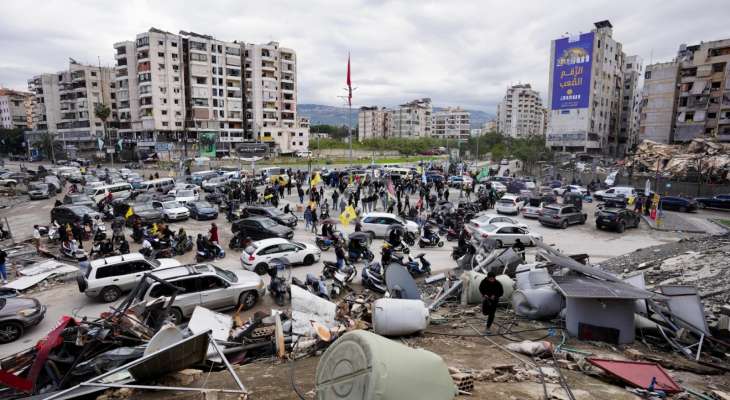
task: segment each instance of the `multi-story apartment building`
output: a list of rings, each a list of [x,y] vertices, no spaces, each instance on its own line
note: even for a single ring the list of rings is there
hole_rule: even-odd
[[[385,108],[381,108],[376,106],[371,107],[361,107],[358,114],[358,140],[361,141],[367,139],[388,137],[390,114]]]
[[[432,134],[432,115],[433,109],[430,98],[422,98],[401,105],[394,109],[388,110],[390,115],[389,120],[388,136],[397,137],[430,137]]]
[[[545,132],[545,121],[546,115],[539,92],[533,90],[530,84],[517,84],[508,88],[502,102],[498,104],[497,111],[497,131],[503,135],[516,138],[522,138],[532,136],[542,136]]]
[[[32,111],[31,104],[32,94],[27,92],[22,92],[9,89],[0,88],[0,128],[7,129],[17,129],[26,130],[32,128]]]
[[[297,116],[297,54],[291,49],[280,47],[279,42],[270,42],[266,44],[244,44],[243,62],[244,66],[244,80],[245,124],[247,139],[273,144],[281,153],[290,153],[306,150],[309,144],[309,129],[301,126]]]
[[[646,69],[644,96],[640,124],[640,138],[652,140],[662,143],[685,143],[697,138],[708,138],[730,143],[730,39],[705,42],[693,46],[681,45],[676,59],[670,62],[649,65]]]
[[[621,102],[620,123],[620,129],[618,137],[617,150],[617,154],[621,155],[629,153],[638,143],[638,138],[640,118],[640,113],[644,72],[643,69],[643,61],[641,57],[637,55],[634,55],[625,57],[623,69],[623,97]]]
[[[152,29],[136,36],[137,40],[115,43],[117,62],[116,70],[118,91],[116,111],[119,119],[119,131],[125,141],[143,149],[174,147],[176,152],[187,154],[199,147],[201,141],[215,141],[216,152],[227,154],[241,148],[243,142],[265,142],[280,152],[289,153],[307,149],[309,140],[308,122],[298,120],[296,110],[296,55],[293,50],[280,47],[276,42],[260,45],[221,41],[208,35],[182,31],[178,34]]]
[[[612,38],[612,24],[608,20],[595,23],[595,28],[588,33],[552,40],[551,51],[548,105],[549,105],[548,126],[546,134],[546,145],[554,150],[561,151],[599,153],[618,156],[621,139],[619,134],[621,105],[623,89],[623,77],[624,55],[621,44]]]
[[[645,70],[645,79],[642,92],[642,103],[640,109],[639,140],[650,140],[661,143],[667,144],[671,143],[671,136],[674,125],[676,105],[675,98],[679,64],[675,61],[660,63],[648,65]]]
[[[436,138],[447,139],[468,140],[471,134],[470,117],[470,113],[459,107],[453,108],[449,107],[432,113],[432,137]]]
[[[493,120],[486,121],[483,126],[482,128],[482,132],[485,133],[497,132],[498,128],[498,124],[497,119],[491,119]]]
[[[173,143],[184,148],[191,146],[197,139],[192,132],[185,141],[185,83],[183,73],[185,61],[183,57],[183,40],[179,35],[152,28],[148,31],[138,34],[134,40],[115,43],[116,73],[116,112],[118,120],[118,134],[127,147],[133,147],[140,151],[152,152],[157,143]]]
[[[31,134],[29,138],[37,138],[39,133],[48,132],[57,140],[61,141],[66,153],[88,155],[99,150],[97,140],[102,139],[106,145],[110,145],[110,134],[113,130],[106,131],[104,123],[112,120],[111,116],[106,122],[96,116],[97,106],[102,105],[112,108],[113,88],[112,76],[113,68],[79,64],[72,59],[67,70],[53,74],[43,74],[28,80],[29,88],[33,95],[32,115],[35,134]]]

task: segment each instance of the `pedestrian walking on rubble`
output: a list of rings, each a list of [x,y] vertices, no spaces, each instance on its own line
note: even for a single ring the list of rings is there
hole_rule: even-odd
[[[503,294],[503,289],[501,283],[496,280],[496,274],[490,271],[480,284],[479,289],[482,296],[482,312],[487,317],[485,334],[491,334],[491,327],[494,321],[499,299]]]

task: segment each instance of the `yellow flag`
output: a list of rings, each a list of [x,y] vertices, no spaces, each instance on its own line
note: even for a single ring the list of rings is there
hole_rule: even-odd
[[[315,173],[315,174],[311,181],[311,186],[315,186],[319,184],[322,180],[319,173]]]
[[[344,225],[349,225],[349,223],[357,217],[357,215],[354,208],[350,205],[345,208],[345,209],[340,215],[338,219]]]
[[[125,214],[125,219],[127,219],[133,215],[134,215],[133,208],[131,207],[130,206]]]

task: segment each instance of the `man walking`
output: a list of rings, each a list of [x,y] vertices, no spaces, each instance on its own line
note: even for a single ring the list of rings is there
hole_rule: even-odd
[[[2,282],[6,284],[8,283],[7,276],[6,267],[5,263],[6,263],[7,254],[4,250],[0,249],[0,277],[2,278]]]
[[[503,294],[503,289],[501,283],[496,280],[496,276],[494,272],[489,272],[486,278],[484,278],[480,284],[479,289],[482,296],[482,313],[487,316],[485,335],[491,334],[490,330],[494,320],[499,299]]]

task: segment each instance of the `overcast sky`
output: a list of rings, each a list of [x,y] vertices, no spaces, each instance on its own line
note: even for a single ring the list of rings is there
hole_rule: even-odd
[[[25,90],[27,79],[36,73],[58,71],[67,67],[68,56],[83,62],[113,65],[113,42],[131,39],[152,26],[173,32],[185,30],[212,35],[221,40],[255,42],[279,41],[282,46],[293,48],[298,53],[299,103],[343,105],[347,52],[351,51],[354,105],[392,105],[420,97],[431,97],[436,106],[459,105],[493,113],[507,86],[514,83],[530,83],[540,91],[545,102],[547,90],[550,41],[566,33],[589,32],[596,21],[609,19],[614,27],[614,38],[623,43],[626,54],[638,54],[647,61],[669,61],[681,43],[691,44],[730,37],[730,3],[724,0],[662,1],[635,0],[585,1],[383,1],[308,0],[304,1],[109,1],[25,1],[0,2],[0,85]]]

